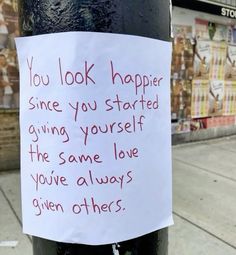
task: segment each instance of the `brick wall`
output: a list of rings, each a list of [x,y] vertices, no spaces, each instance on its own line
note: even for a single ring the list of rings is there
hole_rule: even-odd
[[[0,110],[0,171],[2,171],[14,169],[19,169],[20,167],[20,148],[19,127],[19,114],[18,110]]]

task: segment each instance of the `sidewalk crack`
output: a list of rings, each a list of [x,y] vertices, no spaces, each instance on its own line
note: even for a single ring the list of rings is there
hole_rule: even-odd
[[[190,163],[177,158],[172,157],[174,158],[173,159],[179,162],[192,167],[197,168],[203,171],[216,175],[223,178],[231,181],[236,182],[236,179],[226,176],[211,170],[206,168],[204,168],[200,166],[193,164]]]
[[[0,191],[7,202],[9,206],[17,220],[21,227],[22,227],[22,223],[20,218],[18,216],[16,212],[11,203],[6,194],[0,185]],[[27,235],[28,238],[31,243],[32,243],[32,241],[29,235]]]
[[[192,225],[208,234],[213,237],[227,245],[236,250],[236,246],[235,246],[232,244],[226,241],[212,233],[206,229],[198,225],[192,221],[188,219],[173,211],[173,214],[177,216],[183,220],[187,222]]]

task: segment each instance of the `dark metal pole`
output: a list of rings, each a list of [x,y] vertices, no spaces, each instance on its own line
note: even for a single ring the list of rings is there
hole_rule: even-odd
[[[75,31],[87,31],[116,33],[142,36],[169,41],[170,29],[169,1],[165,0],[83,0],[19,0],[20,24],[21,36],[34,35],[58,32]],[[68,244],[51,241],[36,237],[33,237],[33,255],[113,255],[112,245],[93,246],[77,244]],[[119,243],[119,255],[168,255],[168,232],[167,228],[146,235],[138,238]]]

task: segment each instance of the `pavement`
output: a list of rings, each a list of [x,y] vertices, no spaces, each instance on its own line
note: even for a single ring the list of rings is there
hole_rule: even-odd
[[[236,255],[236,136],[233,136],[224,138],[173,146],[173,212],[175,225],[169,228],[169,255]],[[20,181],[19,170],[7,172],[0,172],[0,255],[32,255],[32,242],[30,237],[22,234],[22,230],[20,198]]]

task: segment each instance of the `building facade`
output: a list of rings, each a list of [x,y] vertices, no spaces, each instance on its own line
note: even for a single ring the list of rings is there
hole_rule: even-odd
[[[18,19],[17,0],[1,0],[0,3],[0,167],[1,170],[18,169],[20,160],[19,159],[20,150],[19,133],[19,84],[19,77],[15,44],[13,39],[17,36],[19,36]]]
[[[193,1],[173,0],[172,24],[173,28],[173,49],[171,73],[171,104],[172,124],[173,142],[198,140],[226,135],[236,134],[236,14],[236,1]]]

